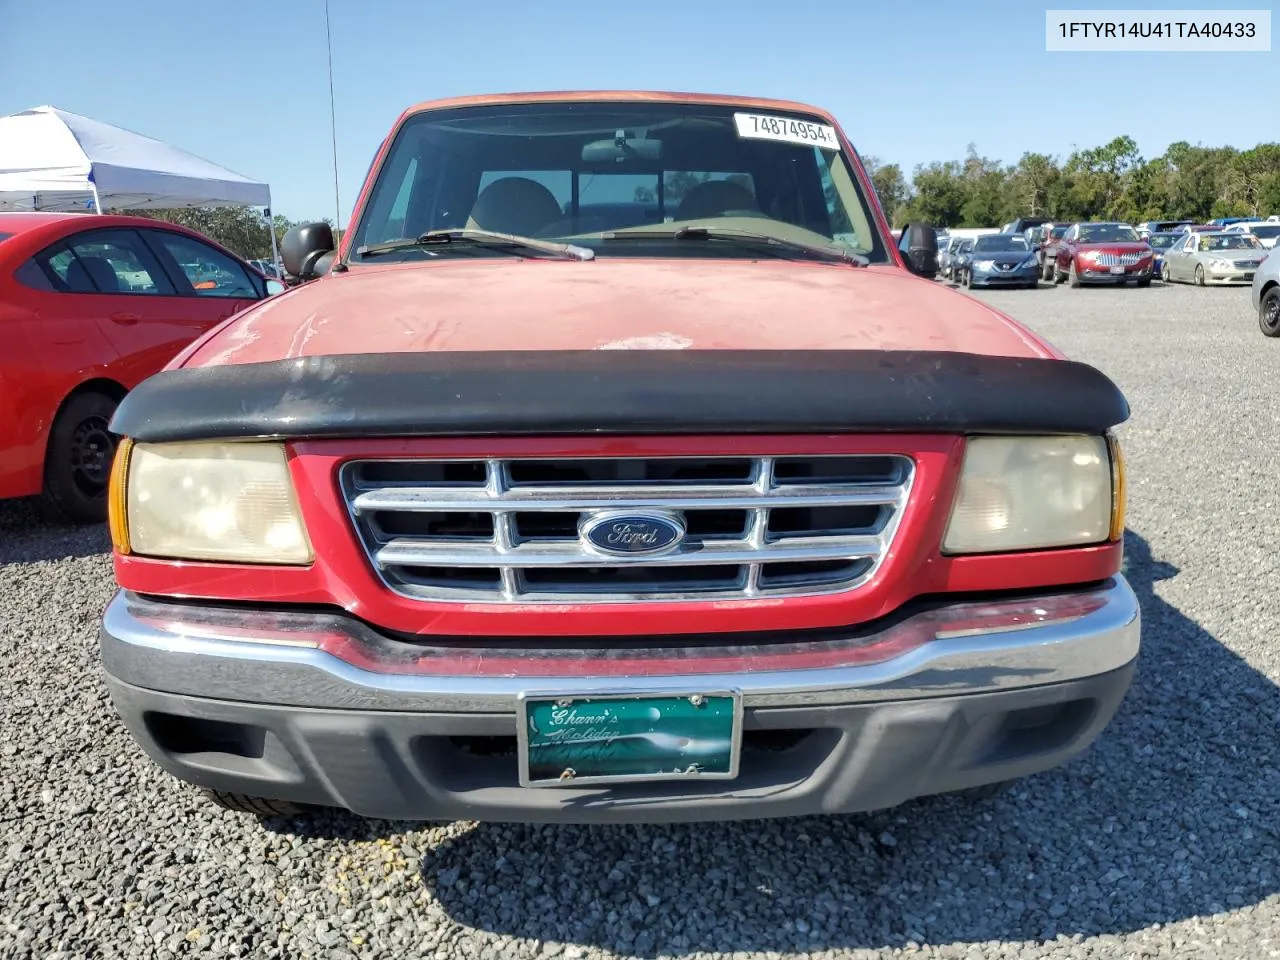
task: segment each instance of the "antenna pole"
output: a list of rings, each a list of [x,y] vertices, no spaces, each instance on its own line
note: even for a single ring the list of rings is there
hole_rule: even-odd
[[[329,0],[324,1],[328,63],[328,74],[333,160],[335,207],[335,229],[340,231],[342,227],[339,188],[338,155],[336,133],[336,120],[334,104],[334,92],[332,66],[332,47],[329,8]]]

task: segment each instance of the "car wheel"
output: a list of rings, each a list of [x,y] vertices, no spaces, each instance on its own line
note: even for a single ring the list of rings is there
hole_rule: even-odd
[[[1195,284],[1202,287],[1206,285],[1203,267],[1202,265],[1197,265],[1195,271]]]
[[[973,289],[973,276],[971,270],[966,270],[964,276],[964,287],[967,289]]]
[[[1168,284],[1173,283],[1170,267],[1167,261],[1161,264],[1161,279],[1163,283]]]
[[[101,393],[87,392],[74,396],[66,402],[53,423],[45,458],[42,508],[51,519],[76,524],[101,523],[106,517],[108,480],[117,442],[116,436],[109,431],[108,425],[117,405],[116,401]]]
[[[1073,288],[1079,288],[1081,284],[1074,259],[1072,259],[1069,268],[1068,279],[1069,277],[1069,286]]]
[[[255,797],[236,793],[207,789],[202,791],[207,800],[217,806],[239,813],[247,813],[262,817],[290,817],[305,813],[314,808],[287,801]]]
[[[1267,337],[1280,337],[1280,286],[1274,286],[1262,296],[1259,308],[1259,323],[1261,331]]]
[[[1046,282],[1052,282],[1054,278],[1054,265],[1051,261],[1046,261],[1041,272],[1041,278]]]

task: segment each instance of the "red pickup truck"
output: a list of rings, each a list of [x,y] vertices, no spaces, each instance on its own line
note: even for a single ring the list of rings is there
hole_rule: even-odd
[[[268,816],[320,804],[385,818],[611,822],[742,818],[879,809],[925,794],[976,791],[1061,764],[1097,738],[1123,699],[1139,647],[1139,607],[1121,572],[1125,472],[1113,430],[1129,413],[1115,384],[988,306],[932,282],[937,239],[927,225],[910,224],[896,248],[865,171],[831,115],[800,103],[720,96],[618,92],[503,95],[430,102],[406,111],[382,146],[338,250],[325,224],[295,228],[284,244],[287,270],[307,281],[209,333],[126,397],[111,423],[121,440],[109,494],[118,593],[103,616],[102,655],[114,708],[155,762],[225,806]]]

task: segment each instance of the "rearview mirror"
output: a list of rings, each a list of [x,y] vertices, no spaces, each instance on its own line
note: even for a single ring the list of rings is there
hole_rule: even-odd
[[[585,144],[581,153],[581,161],[589,163],[620,163],[630,160],[655,161],[661,159],[662,141],[655,139],[647,139],[618,137],[613,139],[596,141]]]
[[[326,270],[332,257],[321,263],[321,259],[335,250],[332,228],[326,222],[316,222],[295,226],[286,233],[281,244],[281,253],[285,268],[288,273],[303,280],[308,280],[320,275]]]
[[[936,277],[938,266],[937,259],[937,239],[935,230],[930,224],[915,222],[907,225],[903,232],[899,248],[903,255],[905,264],[909,271],[928,280]]]

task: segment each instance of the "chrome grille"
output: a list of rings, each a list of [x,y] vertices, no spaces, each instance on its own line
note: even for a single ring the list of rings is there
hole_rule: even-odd
[[[914,461],[904,456],[841,456],[412,460],[364,460],[345,463],[340,473],[341,488],[361,542],[380,577],[394,592],[417,599],[496,602],[619,602],[639,599],[750,598],[837,592],[857,587],[872,575],[891,543],[912,484]],[[604,555],[586,548],[579,535],[580,524],[599,511],[660,510],[682,518],[686,534],[678,547],[662,554]]]
[[[1103,266],[1114,266],[1121,265],[1126,266],[1133,265],[1139,262],[1144,255],[1136,252],[1118,254],[1103,252],[1092,255],[1095,262]]]

